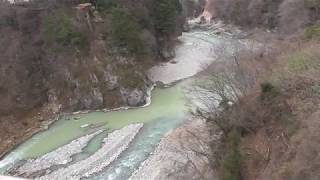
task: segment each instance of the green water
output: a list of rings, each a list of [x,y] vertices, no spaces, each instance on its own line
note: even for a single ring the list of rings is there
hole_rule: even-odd
[[[153,120],[165,117],[171,117],[172,119],[183,116],[188,113],[187,101],[184,95],[183,86],[181,83],[172,87],[163,89],[155,89],[152,93],[152,102],[150,106],[138,108],[108,112],[89,112],[91,113],[73,115],[62,118],[56,122],[47,130],[39,133],[34,136],[21,145],[1,161],[0,162],[0,172],[6,166],[22,159],[38,157],[47,153],[61,146],[66,144],[75,139],[98,129],[105,129],[108,131],[112,131],[123,127],[132,123],[145,122],[149,122]],[[88,150],[90,151],[90,146],[94,152],[98,147],[100,140],[91,142]],[[85,124],[91,124],[96,125],[99,127],[92,129],[89,127],[83,128],[79,127]],[[75,118],[81,118],[76,121]]]
[[[139,138],[135,142],[131,148],[129,148],[130,152],[126,152],[119,161],[127,163],[132,160],[131,155],[138,157],[132,162],[137,163],[127,168],[122,167],[115,162],[113,167],[117,167],[114,172],[111,167],[110,174],[115,175],[116,170],[122,169],[125,171],[134,169],[147,156],[161,138],[164,133],[177,126],[178,122],[182,121],[187,117],[190,104],[185,96],[186,83],[190,85],[188,80],[185,80],[169,88],[161,89],[155,89],[152,93],[152,104],[146,107],[107,112],[93,112],[63,117],[52,125],[48,130],[41,132],[32,137],[9,154],[0,162],[0,175],[9,167],[20,160],[37,157],[43,155],[64,145],[77,138],[100,129],[106,130],[106,133],[102,134],[94,138],[83,151],[83,153],[75,156],[74,160],[80,160],[93,154],[100,146],[103,139],[107,133],[133,123],[146,123],[146,129],[151,129],[150,131],[144,130],[145,133],[140,133]],[[207,56],[211,55],[213,44],[220,44],[225,41],[218,40],[216,36],[211,36],[207,33],[195,32],[183,35],[192,38],[186,39],[186,45],[182,51],[191,51],[196,54],[190,54],[191,57],[181,56],[176,58],[192,58],[199,61],[198,57],[203,57],[208,60]],[[79,127],[88,124],[97,128],[91,128],[91,126],[84,128]],[[152,138],[145,142],[145,137],[151,136]],[[141,152],[148,146],[149,152]],[[191,65],[198,66],[197,64],[191,63]],[[204,53],[206,56],[199,56]],[[131,151],[135,153],[130,154]],[[103,173],[101,176],[105,177]]]
[[[175,86],[175,87],[164,89],[156,89],[152,94],[152,102],[150,106],[144,108],[140,108],[104,113],[106,112],[95,112],[67,117],[73,119],[73,116],[81,118],[78,120],[65,120],[68,118],[64,118],[54,124],[49,130],[42,133],[30,140],[33,145],[24,152],[23,158],[40,156],[67,143],[76,138],[88,133],[85,128],[80,128],[81,125],[88,124],[93,124],[104,123],[103,128],[112,130],[121,128],[131,123],[146,122],[164,116],[168,116],[173,117],[185,113],[186,109],[185,104],[186,102],[180,86]]]

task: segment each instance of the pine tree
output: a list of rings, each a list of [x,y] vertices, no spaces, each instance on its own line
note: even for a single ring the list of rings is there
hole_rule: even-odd
[[[169,35],[175,32],[176,30],[176,19],[181,8],[180,4],[178,0],[155,0],[154,5],[154,17],[155,27],[158,32],[162,35]]]

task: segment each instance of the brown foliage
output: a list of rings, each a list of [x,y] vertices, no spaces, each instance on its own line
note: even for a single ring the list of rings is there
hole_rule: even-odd
[[[252,180],[257,179],[261,180],[276,179],[320,179],[318,162],[319,156],[319,146],[317,142],[320,140],[320,133],[316,130],[319,125],[319,119],[320,91],[316,90],[320,82],[319,67],[319,55],[318,50],[319,44],[315,43],[308,43],[297,47],[293,47],[284,51],[283,55],[274,57],[278,63],[274,65],[272,71],[267,73],[273,75],[262,79],[271,83],[277,91],[253,92],[246,96],[242,96],[238,102],[232,106],[222,111],[220,118],[225,122],[231,123],[229,126],[239,127],[243,130],[242,135],[240,148],[242,157],[241,166],[241,174],[244,179]]]
[[[318,16],[319,11],[313,10],[316,8],[306,6],[305,0],[276,0],[278,1],[270,0],[211,0],[212,10],[216,17],[220,18],[228,22],[234,23],[242,26],[251,28],[256,27],[263,27],[271,29],[278,29],[287,35],[293,33],[298,32],[306,26],[311,23],[315,23]]]

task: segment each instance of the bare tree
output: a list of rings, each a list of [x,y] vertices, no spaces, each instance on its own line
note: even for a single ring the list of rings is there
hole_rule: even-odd
[[[209,133],[209,129],[205,128],[207,126],[189,126],[185,126],[182,131],[177,134],[178,138],[175,142],[170,145],[166,150],[177,154],[176,158],[170,159],[174,161],[174,168],[171,167],[167,169],[165,169],[166,173],[166,179],[183,179],[187,178],[190,179],[209,180],[215,179],[215,172],[216,158],[212,155],[214,155],[214,151],[210,145],[213,140]],[[218,134],[216,139],[220,143]],[[218,143],[214,145],[218,150]]]
[[[257,85],[257,78],[259,71],[255,64],[256,57],[261,55],[263,51],[255,49],[249,47],[245,48],[234,48],[228,52],[227,48],[221,46],[220,50],[221,54],[217,55],[219,60],[211,65],[202,73],[202,77],[196,81],[194,86],[191,91],[194,101],[198,105],[198,109],[193,113],[196,115],[206,119],[212,122],[221,129],[224,133],[228,132],[232,124],[239,124],[238,119],[234,118],[226,119],[221,115],[222,111],[227,112],[228,108],[235,105],[241,106],[241,98],[249,94]]]

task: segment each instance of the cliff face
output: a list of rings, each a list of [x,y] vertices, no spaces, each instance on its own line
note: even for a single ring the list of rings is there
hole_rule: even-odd
[[[182,0],[182,6],[184,10],[184,12],[183,10],[185,16],[191,18],[195,18],[199,16],[203,11],[207,3],[207,1],[205,0]]]
[[[0,148],[0,153],[17,142],[21,141],[21,137],[26,137],[41,123],[55,113],[77,111],[77,110],[110,108],[122,106],[139,106],[145,104],[147,92],[151,85],[144,72],[159,61],[174,56],[175,37],[180,34],[184,20],[180,4],[167,3],[172,1],[163,0],[160,2],[172,9],[164,16],[163,8],[155,12],[154,0],[141,0],[137,1],[119,0],[116,4],[111,1],[71,1],[57,0],[55,1],[37,1],[24,3],[10,4],[6,2],[0,2],[0,61],[0,96],[1,100],[0,111],[0,127],[6,130],[0,133],[3,144]],[[162,26],[157,26],[157,21],[162,22]],[[162,28],[169,30],[162,32]],[[165,23],[170,20],[169,26]],[[174,24],[175,28],[170,29]]]
[[[137,30],[138,40],[128,38],[128,41],[141,41],[143,52],[138,53],[126,46],[130,42],[115,42],[113,26],[116,26],[111,13],[104,13],[92,10],[94,5],[58,2],[51,4],[24,4],[14,5],[2,4],[0,18],[1,44],[6,45],[0,47],[1,57],[1,80],[0,95],[3,103],[0,108],[0,114],[9,114],[18,110],[28,110],[41,105],[45,102],[49,102],[55,99],[67,110],[94,109],[105,107],[114,107],[122,105],[130,105],[135,106],[143,104],[148,83],[143,70],[154,63],[164,54],[168,58],[172,57],[173,38],[180,32],[174,32],[170,39],[158,36],[151,19],[146,19],[151,12],[147,9],[151,1],[141,1],[134,4],[130,1],[120,1],[118,7],[122,7],[124,16],[136,16],[137,21],[146,21],[147,26],[142,26]],[[133,44],[131,48],[136,48],[140,44]],[[129,26],[128,32],[135,29]],[[162,43],[159,39],[169,42]],[[137,15],[130,12],[141,13]]]
[[[74,50],[72,46],[66,47],[62,50],[58,50],[50,46],[46,46],[42,37],[43,31],[41,24],[43,15],[41,12],[29,10],[28,8],[19,8],[12,11],[17,17],[16,22],[18,27],[9,27],[3,28],[1,34],[5,35],[1,40],[1,44],[6,44],[1,49],[2,53],[1,62],[1,97],[4,101],[0,109],[2,113],[9,113],[21,109],[28,110],[47,102],[52,98],[57,97],[59,103],[63,104],[64,108],[72,110],[90,108],[94,109],[106,106],[114,106],[127,103],[126,99],[131,91],[136,88],[142,91],[145,88],[138,83],[132,86],[124,84],[120,87],[118,81],[120,78],[116,71],[123,66],[132,66],[121,78],[133,78],[132,81],[143,82],[144,80],[143,76],[137,73],[134,67],[134,62],[130,59],[124,56],[118,55],[108,55],[108,50],[103,40],[92,37],[89,43],[86,52],[77,52],[78,49]],[[110,100],[106,97],[113,93],[116,99]],[[130,105],[137,105],[141,102],[139,102]],[[96,32],[92,32],[93,37]]]

